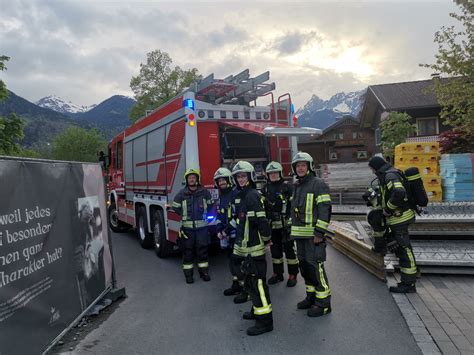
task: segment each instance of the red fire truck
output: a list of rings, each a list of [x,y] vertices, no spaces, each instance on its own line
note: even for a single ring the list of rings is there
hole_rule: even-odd
[[[142,248],[154,247],[159,257],[165,257],[176,249],[175,243],[180,227],[180,217],[168,208],[174,197],[183,186],[183,174],[188,167],[200,169],[202,185],[210,189],[212,196],[217,198],[217,192],[214,188],[213,174],[221,165],[231,169],[238,160],[249,160],[255,167],[259,181],[265,182],[264,168],[269,161],[276,160],[282,163],[285,175],[289,175],[291,158],[296,151],[296,135],[319,135],[321,130],[310,128],[297,128],[290,94],[280,95],[275,101],[272,91],[276,88],[274,83],[266,83],[269,79],[269,71],[251,79],[248,69],[238,74],[215,80],[213,74],[195,83],[182,93],[139,120],[112,139],[109,148],[109,218],[112,231],[121,231],[135,226]],[[257,106],[257,99],[266,96],[270,105]],[[210,224],[214,222],[216,216],[209,216]]]

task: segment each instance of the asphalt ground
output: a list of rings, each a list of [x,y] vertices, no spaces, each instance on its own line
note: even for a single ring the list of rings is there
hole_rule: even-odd
[[[300,276],[296,287],[287,289],[285,281],[269,287],[273,307],[274,331],[255,337],[247,336],[245,330],[254,323],[242,319],[242,313],[251,309],[251,302],[237,305],[232,302],[232,297],[223,297],[222,290],[230,286],[231,278],[228,268],[228,259],[225,251],[210,258],[210,283],[200,280],[195,269],[195,284],[185,284],[179,255],[163,259],[157,258],[153,250],[145,250],[140,247],[133,232],[112,235],[118,285],[126,288],[127,298],[111,306],[104,316],[99,316],[88,332],[75,342],[56,348],[53,352],[80,354],[287,354],[417,354],[421,353],[386,285],[328,245],[328,259],[325,265],[332,292],[332,314],[318,318],[308,318],[304,310],[297,310],[296,303],[305,297],[304,282]],[[270,255],[266,255],[269,261],[267,273],[271,275]]]

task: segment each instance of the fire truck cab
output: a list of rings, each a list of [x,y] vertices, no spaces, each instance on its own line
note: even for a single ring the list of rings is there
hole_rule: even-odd
[[[200,169],[202,186],[210,189],[213,198],[218,199],[218,191],[214,188],[213,173],[223,165],[230,169],[240,160],[246,160],[254,164],[260,187],[265,181],[264,169],[270,161],[277,160],[283,165],[285,176],[289,177],[292,155],[297,152],[296,135],[319,135],[322,131],[312,128],[298,128],[290,94],[280,95],[275,102],[272,91],[276,88],[274,83],[266,83],[269,79],[269,71],[251,79],[248,69],[234,76],[230,75],[223,79],[215,79],[213,74],[193,84],[186,90],[136,122],[111,140],[109,147],[109,218],[111,230],[118,232],[135,226],[141,246],[147,249],[153,247],[159,257],[164,257],[176,250],[176,241],[180,226],[180,218],[169,208],[175,196],[183,186],[183,175],[187,168]],[[269,105],[257,106],[257,99],[268,95]],[[215,220],[215,215],[208,217],[211,226]]]

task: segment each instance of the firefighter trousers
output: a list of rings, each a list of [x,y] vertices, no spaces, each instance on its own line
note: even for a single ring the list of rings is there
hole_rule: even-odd
[[[412,284],[416,283],[417,267],[415,259],[409,237],[408,224],[403,224],[399,225],[394,225],[390,226],[392,237],[397,241],[398,247],[394,250],[395,254],[399,259],[399,263],[401,275],[401,279],[402,283],[408,284]]]
[[[243,273],[241,268],[244,258],[240,256],[233,254],[231,254],[230,259],[230,270],[233,277],[233,281],[238,281],[239,285],[243,287],[244,285],[244,280],[245,276]]]
[[[249,295],[253,305],[252,310],[256,320],[258,323],[267,325],[269,324],[273,324],[272,312],[272,308],[268,286],[266,282],[266,274],[267,268],[265,255],[255,257],[246,257],[242,262],[242,271],[244,274],[244,289]]]
[[[298,275],[298,260],[296,256],[295,248],[295,244],[293,240],[288,240],[286,233],[283,229],[273,229],[272,232],[272,239],[271,237],[272,244],[270,248],[271,252],[273,268],[273,273],[279,275],[283,275],[284,271],[284,262],[283,253],[285,253],[286,261],[287,259],[288,274],[293,275]]]
[[[331,292],[324,266],[324,262],[326,259],[326,242],[315,245],[312,238],[308,239],[296,239],[297,252],[301,274],[305,281],[307,295],[308,299],[314,299],[314,304],[320,307],[325,308],[330,307]]]
[[[181,246],[183,253],[183,269],[185,276],[192,276],[193,274],[194,262],[197,261],[199,273],[208,273],[208,254],[209,236],[207,227],[203,228],[197,229],[184,229],[187,239],[182,237]]]

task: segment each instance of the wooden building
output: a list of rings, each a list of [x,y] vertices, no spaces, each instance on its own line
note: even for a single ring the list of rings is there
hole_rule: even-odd
[[[313,158],[316,165],[331,163],[348,163],[368,161],[374,153],[375,146],[374,131],[371,127],[361,129],[359,120],[349,115],[340,118],[336,122],[324,129],[321,137],[301,139],[298,144],[298,149],[309,153]]]
[[[450,129],[450,127],[444,126],[440,120],[439,115],[441,108],[436,99],[434,93],[430,90],[433,85],[433,80],[449,80],[447,79],[434,79],[426,80],[376,85],[369,86],[365,95],[365,100],[361,111],[358,116],[362,128],[366,129],[373,128],[376,152],[380,152],[380,122],[388,116],[390,112],[405,112],[413,118],[413,123],[416,124],[416,134],[407,140],[412,141],[435,141],[440,133]]]

